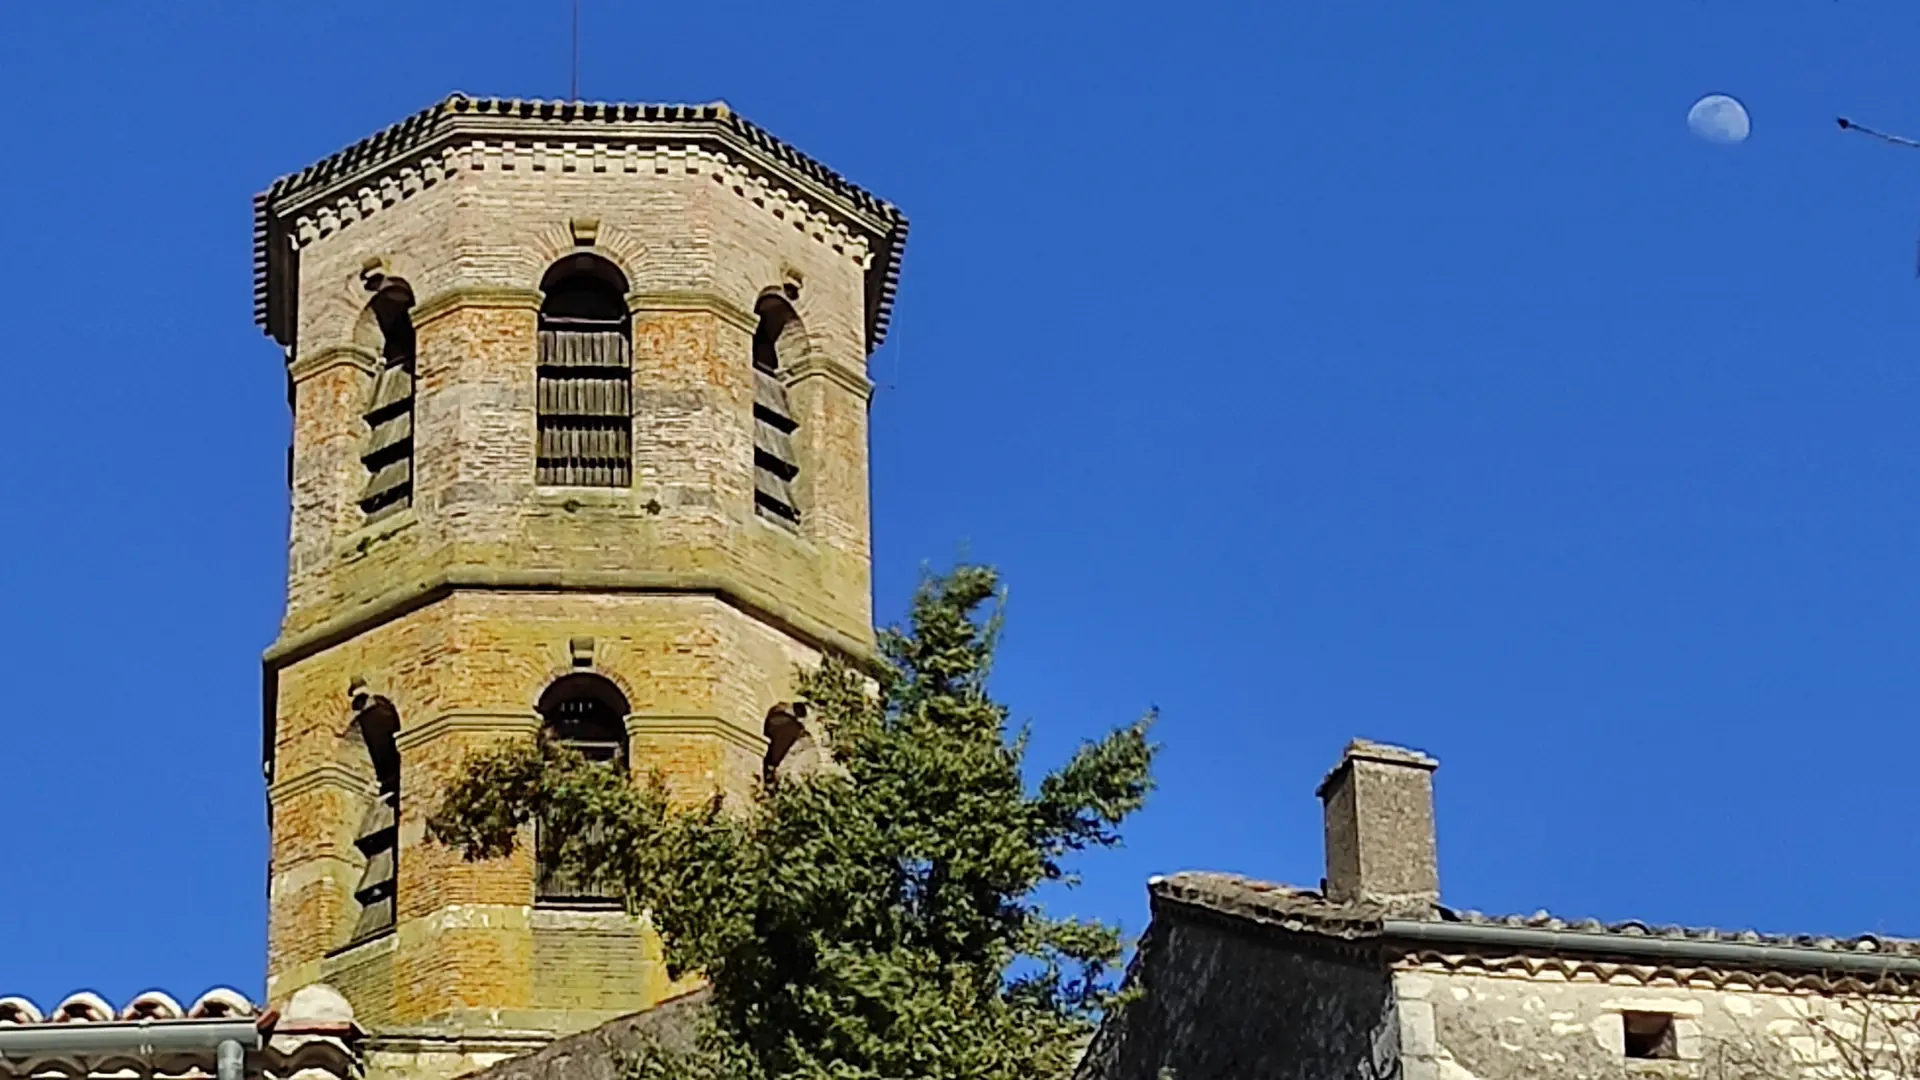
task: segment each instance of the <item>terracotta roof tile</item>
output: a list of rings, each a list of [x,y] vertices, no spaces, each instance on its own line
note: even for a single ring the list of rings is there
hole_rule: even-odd
[[[101,996],[91,991],[81,991],[70,995],[45,1012],[25,997],[0,997],[0,1025],[25,1025],[49,1023],[104,1023],[119,1020],[141,1020],[231,1019],[258,1016],[262,1010],[237,991],[227,988],[215,988],[204,993],[185,1009],[171,996],[156,989],[142,993],[117,1010]]]
[[[1173,901],[1264,924],[1277,925],[1293,931],[1325,934],[1348,939],[1377,936],[1386,911],[1373,905],[1337,903],[1317,891],[1214,872],[1185,872],[1149,880],[1149,891],[1155,901]]]
[[[0,998],[0,1030],[32,1029],[25,1034],[45,1036],[34,1046],[0,1057],[0,1080],[124,1080],[135,1075],[152,1080],[210,1080],[217,1070],[216,1048],[85,1049],[97,1045],[84,1038],[68,1043],[68,1031],[95,1025],[129,1027],[135,1022],[146,1031],[218,1021],[247,1021],[265,1037],[263,1045],[248,1050],[247,1076],[262,1080],[351,1080],[366,1074],[354,1041],[359,1033],[349,1017],[328,1014],[326,996],[339,997],[326,987],[323,994],[295,994],[294,1007],[307,998],[305,1016],[266,1012],[235,990],[219,988],[204,993],[185,1008],[173,997],[158,990],[141,993],[116,1011],[101,995],[85,991],[72,994],[47,1011],[22,997]]]

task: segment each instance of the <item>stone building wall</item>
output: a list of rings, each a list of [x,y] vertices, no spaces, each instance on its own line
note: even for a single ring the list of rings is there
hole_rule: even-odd
[[[1108,1023],[1093,1041],[1076,1074],[1082,1080],[1215,1080],[1268,1078],[1384,1080],[1396,1074],[1398,1029],[1392,1008],[1392,975],[1367,952],[1300,940],[1268,930],[1200,916],[1158,917],[1129,981],[1142,995]]]
[[[1162,907],[1128,981],[1142,996],[1107,1019],[1079,1067],[1078,1080],[1383,1080],[1913,1080],[1920,1075],[1920,993],[1896,984],[1861,984],[1809,973],[1665,968],[1552,957],[1415,957],[1396,961],[1386,943],[1294,933],[1241,920]]]
[[[1891,1080],[1914,1076],[1914,1069],[1896,1067],[1900,1056],[1920,1064],[1920,1026],[1915,1025],[1915,997],[1819,988],[1826,980],[1700,972],[1647,977],[1630,967],[1533,963],[1538,973],[1483,974],[1429,969],[1400,970],[1394,978],[1406,1080],[1622,1080],[1626,1078],[1709,1080],[1868,1080],[1851,1059],[1863,1048]],[[1627,1045],[1627,1023],[1646,1024],[1642,1018],[1669,1023],[1673,1040],[1651,1056],[1632,1056]]]

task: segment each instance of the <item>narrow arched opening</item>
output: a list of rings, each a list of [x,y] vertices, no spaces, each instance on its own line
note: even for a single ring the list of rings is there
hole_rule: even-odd
[[[632,475],[631,319],[625,298],[629,287],[624,274],[608,260],[589,253],[574,253],[554,263],[542,278],[538,334],[537,412],[538,436],[536,479],[540,485],[628,488]]]
[[[630,708],[625,695],[608,678],[588,672],[576,672],[556,680],[543,694],[537,706],[548,738],[574,749],[596,766],[612,769],[624,777],[628,769],[629,752],[625,721]],[[544,822],[536,824],[537,897],[540,901],[603,903],[620,899],[619,891],[602,878],[586,870],[561,866],[555,856],[559,845],[551,827]]]
[[[782,703],[768,712],[763,731],[768,743],[762,765],[762,782],[769,787],[775,786],[782,777],[806,772],[817,766],[819,757],[818,748],[804,721],[806,710],[804,705]]]
[[[396,741],[400,725],[396,708],[384,697],[365,698],[350,726],[344,753],[357,760],[357,770],[370,775],[373,796],[355,831],[354,846],[365,861],[353,894],[359,911],[349,941],[350,945],[387,931],[395,925],[397,901],[398,830],[401,787],[400,757]]]
[[[756,512],[789,526],[799,522],[800,508],[794,490],[800,467],[794,439],[797,426],[781,372],[798,358],[804,336],[798,316],[784,295],[769,292],[756,303],[757,322],[752,344],[754,391],[753,418],[753,444]]]
[[[410,286],[400,278],[383,278],[362,316],[362,326],[376,338],[381,361],[365,416],[369,434],[360,459],[369,476],[358,501],[363,513],[372,518],[410,506],[414,487],[413,463],[416,345],[411,313],[415,301]]]

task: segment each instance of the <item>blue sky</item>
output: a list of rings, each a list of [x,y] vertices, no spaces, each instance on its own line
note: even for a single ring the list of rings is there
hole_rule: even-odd
[[[1838,131],[1835,115],[1920,134],[1912,64],[1920,5],[1862,0],[1212,4],[659,4],[585,0],[582,94],[597,99],[724,100],[905,209],[915,221],[893,341],[872,360],[878,603],[895,616],[921,567],[965,552],[1003,567],[1012,595],[998,689],[1035,728],[1040,759],[1158,704],[1165,751],[1155,803],[1057,906],[1142,927],[1149,873],[1211,867],[1312,885],[1321,875],[1316,781],[1351,735],[1403,741],[1436,754],[1444,892],[1458,906],[1815,931],[1920,932],[1910,764],[1920,752],[1920,281],[1920,155]],[[0,42],[8,162],[0,170],[0,324],[13,466],[0,471],[0,685],[0,990],[50,1003],[72,990],[261,988],[265,887],[257,657],[276,627],[283,572],[285,404],[278,352],[250,324],[248,197],[267,183],[448,93],[559,96],[567,89],[566,0],[422,2],[355,11],[316,2],[73,3],[10,7]],[[1688,104],[1716,90],[1740,96],[1754,115],[1749,143],[1714,147],[1686,131]]]

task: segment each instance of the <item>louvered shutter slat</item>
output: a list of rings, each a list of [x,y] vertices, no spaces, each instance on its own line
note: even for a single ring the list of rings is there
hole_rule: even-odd
[[[359,836],[364,837],[395,827],[395,810],[390,798],[384,796],[375,799],[364,814],[358,830]]]
[[[789,484],[786,480],[763,469],[756,469],[755,476],[756,494],[775,501],[786,507],[790,508],[794,505]]]
[[[394,924],[394,896],[388,895],[377,900],[370,906],[363,908],[354,933],[355,940],[362,939],[390,927]]]
[[[410,411],[379,421],[373,426],[364,460],[371,460],[402,444],[412,442],[412,417]]]
[[[758,411],[770,414],[780,419],[788,419],[792,416],[785,387],[778,377],[755,368],[754,403]]]
[[[775,459],[791,470],[795,458],[791,436],[786,432],[762,419],[756,418],[754,432],[754,445],[759,454]]]
[[[377,378],[374,396],[369,412],[377,412],[397,405],[410,399],[413,394],[413,382],[410,372],[403,366],[396,365],[385,368]]]
[[[362,496],[363,503],[390,492],[404,484],[411,484],[411,461],[407,458],[383,465],[370,479]]]
[[[363,882],[365,887],[385,884],[392,881],[394,876],[394,852],[390,845],[370,854]]]

